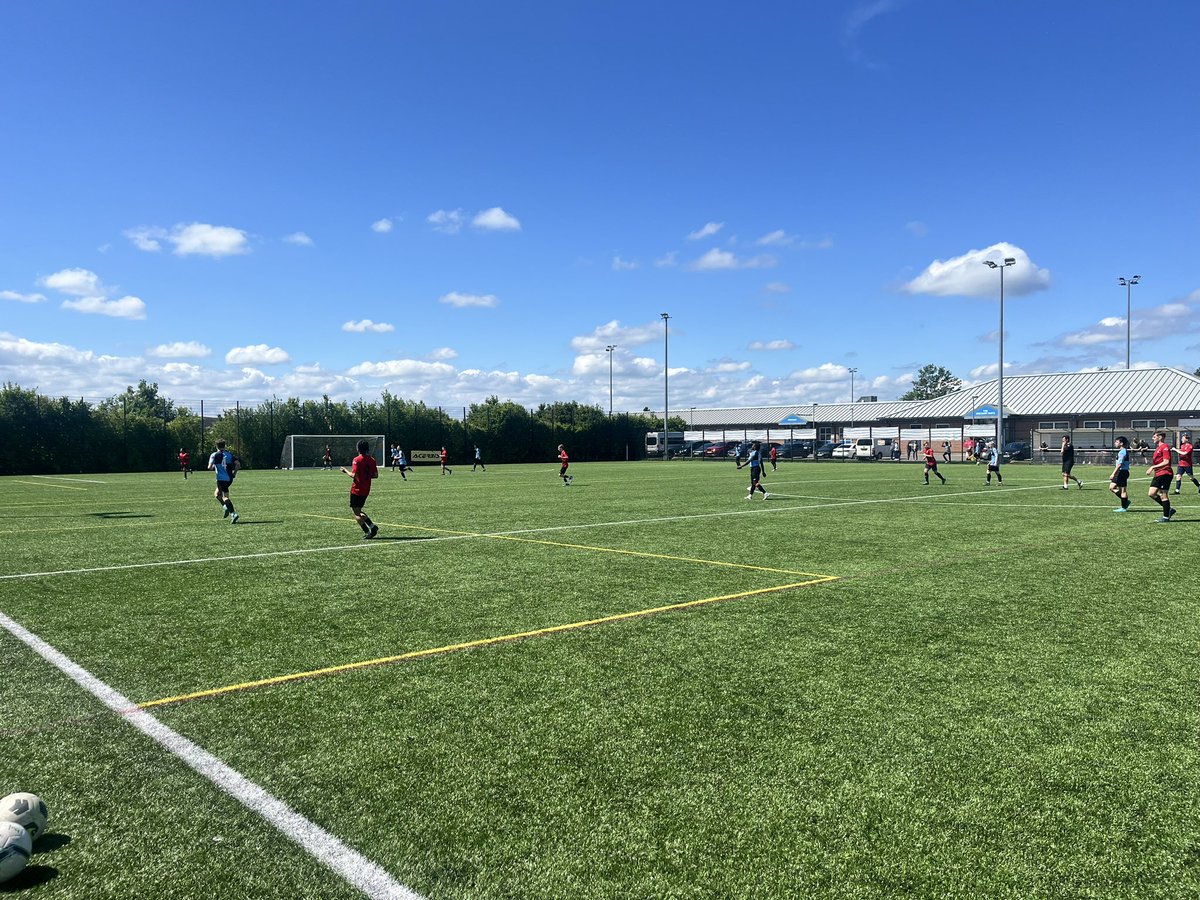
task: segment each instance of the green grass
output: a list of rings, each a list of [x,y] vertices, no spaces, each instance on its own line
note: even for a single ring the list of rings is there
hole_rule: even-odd
[[[1200,497],[1184,496],[1175,522],[1159,527],[1142,478],[1132,484],[1133,513],[1113,516],[1104,471],[1084,469],[1085,490],[1060,491],[1054,467],[1006,466],[1004,487],[985,488],[976,466],[942,466],[950,484],[923,486],[918,465],[791,462],[768,476],[769,501],[744,501],[746,474],[725,463],[574,464],[575,485],[563,489],[554,464],[420,472],[407,483],[385,470],[367,506],[382,535],[366,543],[349,515],[347,477],[318,472],[244,472],[233,487],[241,524],[222,520],[208,476],[134,475],[0,479],[0,575],[59,573],[0,580],[0,610],[136,703],[729,595],[735,599],[157,706],[153,714],[427,897],[1196,897],[1200,891],[1200,627],[1195,586]],[[5,697],[0,725],[0,792],[34,790],[51,805],[52,825],[26,873],[0,887],[0,897],[357,897],[356,890],[108,709],[1,629]]]

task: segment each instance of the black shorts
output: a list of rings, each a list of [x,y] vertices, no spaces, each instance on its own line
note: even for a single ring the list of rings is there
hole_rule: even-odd
[[[217,480],[216,484],[217,490],[223,493],[228,493],[232,482],[231,480],[226,481],[224,480]]]
[[[1069,463],[1064,463],[1062,466],[1062,474],[1066,475],[1070,475],[1073,467],[1073,462]]]
[[[560,470],[560,476],[565,474],[569,467],[569,463],[562,463]]]
[[[1167,473],[1160,475],[1154,476],[1151,483],[1151,489],[1154,489],[1166,491],[1170,486],[1173,479],[1173,474]]]
[[[932,471],[937,472],[937,466],[936,462],[931,463],[926,461],[925,466],[925,471]]]
[[[361,511],[366,502],[369,497],[363,495],[350,494],[350,508],[355,511]]]
[[[993,465],[989,464],[987,468],[988,472],[992,472],[999,473],[1000,469],[999,465]]]
[[[1182,477],[1193,477],[1193,467],[1190,465],[1181,465],[1183,464],[1177,466],[1177,474]]]
[[[1129,470],[1120,468],[1110,480],[1112,484],[1118,487],[1124,487],[1127,485],[1129,478]]]

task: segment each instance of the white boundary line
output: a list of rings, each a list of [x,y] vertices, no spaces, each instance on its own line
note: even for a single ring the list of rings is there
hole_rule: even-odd
[[[393,879],[389,873],[202,748],[181,735],[147,712],[136,709],[135,704],[0,611],[0,625],[110,709],[223,791],[263,818],[310,855],[338,874],[348,883],[369,897],[384,900],[421,900],[421,896]]]
[[[93,484],[108,484],[104,481],[78,478],[71,476],[53,475],[33,475],[32,478],[50,479],[54,479]]]
[[[828,502],[783,506],[768,501],[748,509],[735,509],[691,514],[594,523],[580,523],[474,534],[430,537],[414,541],[414,545],[492,537],[512,536],[609,527],[622,527],[723,517],[831,509],[851,506],[874,505],[913,501],[929,502],[962,497],[976,497],[989,494],[981,487],[975,490],[950,492],[939,490],[918,495],[870,499],[850,499]],[[294,549],[213,557],[155,561],[142,563],[0,575],[0,581],[64,575],[87,574],[161,567],[235,561],[348,550],[359,550],[390,546],[386,543],[357,542],[349,545]],[[1001,485],[990,489],[991,493],[1010,494],[1029,491],[1042,491],[1059,488],[1055,483],[1006,488]],[[420,526],[381,522],[385,526],[420,530]],[[788,499],[786,494],[778,499]]]

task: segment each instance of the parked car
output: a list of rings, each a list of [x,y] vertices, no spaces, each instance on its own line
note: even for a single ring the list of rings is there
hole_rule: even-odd
[[[838,445],[831,441],[825,441],[819,446],[817,448],[814,455],[818,459],[828,459],[832,458],[832,452]]]
[[[1030,443],[1021,441],[1005,442],[1003,456],[1004,461],[1024,460],[1028,460],[1032,458],[1032,448]]]
[[[854,458],[857,454],[854,440],[843,440],[834,445],[830,452],[829,457],[833,459],[843,459]]]
[[[724,458],[735,450],[738,442],[732,441],[719,441],[713,443],[703,451],[704,458]]]
[[[801,439],[785,440],[779,447],[778,456],[781,459],[800,459],[807,458],[812,455],[814,442],[810,440]]]
[[[712,446],[713,442],[711,441],[698,441],[690,448],[689,455],[695,457],[703,456],[708,447]]]
[[[855,458],[869,460],[893,459],[894,440],[890,438],[860,438],[855,440]]]

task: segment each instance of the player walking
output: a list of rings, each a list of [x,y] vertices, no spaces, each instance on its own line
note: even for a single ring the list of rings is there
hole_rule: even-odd
[[[1110,478],[1110,485],[1109,489],[1120,501],[1121,506],[1112,511],[1116,513],[1126,513],[1130,505],[1127,487],[1130,470],[1129,442],[1127,438],[1119,435],[1116,439],[1115,445],[1117,449],[1114,468]]]
[[[332,469],[332,453],[330,445],[326,445],[323,456],[323,469]]]
[[[573,480],[573,476],[567,474],[569,466],[569,457],[562,444],[558,445],[558,456],[561,464],[560,469],[560,476],[563,480],[564,487],[569,487]]]
[[[347,470],[344,466],[340,468],[341,472],[352,477],[352,483],[350,493],[350,508],[355,519],[364,533],[364,539],[373,539],[378,533],[378,527],[363,510],[371,489],[371,482],[379,475],[376,462],[369,452],[370,446],[368,440],[359,440],[356,446],[358,454],[353,461],[351,469]]]
[[[1151,465],[1147,472],[1152,478],[1148,496],[1163,507],[1163,515],[1157,523],[1168,523],[1177,511],[1170,505],[1169,490],[1172,479],[1171,449],[1166,440],[1166,432],[1159,431],[1154,433],[1156,445]]]
[[[440,452],[441,474],[444,475],[451,475],[452,471],[448,466],[448,452],[444,445]]]
[[[1176,452],[1179,456],[1177,476],[1174,493],[1178,496],[1185,474],[1200,491],[1200,483],[1193,474],[1193,446],[1191,442],[1189,433],[1185,432],[1181,436],[1181,442]]]
[[[773,443],[770,447],[769,456],[771,466],[773,472],[777,470],[778,449]]]
[[[219,440],[216,445],[216,450],[210,455],[207,466],[208,470],[215,472],[216,482],[216,488],[214,496],[223,507],[223,517],[231,518],[231,524],[237,524],[239,517],[229,496],[229,490],[238,468],[235,456],[227,449],[225,440]]]
[[[924,465],[924,485],[930,484],[929,477],[931,472],[939,478],[942,484],[946,484],[946,479],[938,472],[936,456],[930,442],[925,442],[923,447]]]
[[[764,502],[768,497],[768,493],[761,483],[762,471],[762,457],[760,441],[755,440],[752,443],[745,463],[737,462],[737,470],[746,466],[750,466],[750,479],[749,492],[745,499],[752,500],[756,489],[762,493]]]
[[[1082,481],[1071,474],[1075,459],[1075,450],[1069,435],[1064,435],[1062,438],[1061,456],[1062,464],[1061,470],[1063,482],[1062,486],[1062,490],[1069,490],[1068,481],[1074,480],[1078,488],[1082,489],[1083,485]]]
[[[1003,483],[1000,471],[1001,459],[1001,452],[995,440],[988,442],[987,453],[988,463],[985,484],[990,486],[992,475],[995,474],[998,485]]]

